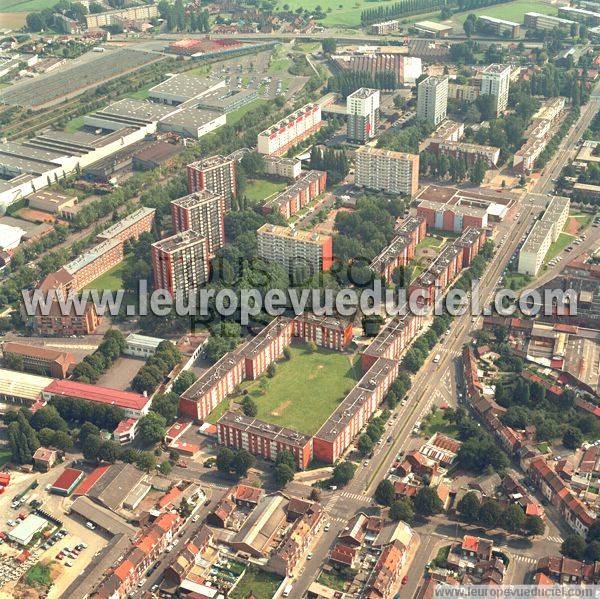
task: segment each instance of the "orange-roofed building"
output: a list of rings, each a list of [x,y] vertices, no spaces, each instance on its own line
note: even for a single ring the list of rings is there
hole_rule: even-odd
[[[178,500],[182,494],[182,491],[178,487],[174,486],[172,489],[165,494],[159,499],[157,504],[160,509],[164,509],[175,504],[173,503]]]
[[[110,467],[109,465],[105,465],[96,468],[88,475],[85,478],[76,488],[73,493],[73,497],[84,495],[86,495],[96,483],[105,473]]]
[[[133,567],[133,565],[129,560],[125,560],[115,569],[114,573],[121,581],[125,581],[129,575]]]

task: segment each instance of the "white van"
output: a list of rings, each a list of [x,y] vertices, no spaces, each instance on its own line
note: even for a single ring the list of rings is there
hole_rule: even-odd
[[[293,588],[291,584],[288,584],[285,588],[282,595],[284,597],[288,597],[290,594]]]

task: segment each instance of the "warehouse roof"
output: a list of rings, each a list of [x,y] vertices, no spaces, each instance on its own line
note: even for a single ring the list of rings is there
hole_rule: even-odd
[[[44,389],[45,393],[55,395],[80,399],[113,405],[127,409],[140,410],[144,408],[151,399],[143,395],[131,392],[117,390],[84,383],[67,380],[54,380]]]
[[[96,524],[105,530],[111,533],[116,534],[120,533],[125,534],[130,538],[134,538],[140,530],[129,524],[121,517],[109,510],[101,506],[94,504],[88,497],[82,496],[76,499],[72,504],[70,509],[84,518]]]
[[[41,394],[53,381],[53,379],[10,370],[0,369],[0,396],[13,397],[21,398],[27,400],[34,401],[38,400]]]
[[[62,490],[66,491],[72,487],[74,483],[80,479],[84,475],[83,471],[77,469],[71,468],[65,468],[63,472],[59,476],[52,485],[53,490],[54,489]]]

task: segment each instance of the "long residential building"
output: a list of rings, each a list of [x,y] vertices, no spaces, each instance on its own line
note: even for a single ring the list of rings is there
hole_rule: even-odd
[[[570,201],[569,197],[555,196],[550,200],[541,219],[535,222],[519,252],[518,267],[518,273],[536,276],[543,264],[546,255],[552,243],[556,241],[561,233],[567,221],[569,214]]]
[[[310,170],[303,173],[293,184],[271,199],[266,202],[262,207],[263,213],[268,214],[276,212],[280,213],[284,218],[288,219],[324,192],[326,187],[327,175],[325,171]]]
[[[116,223],[97,235],[97,240],[101,242],[111,240],[126,241],[134,239],[138,239],[141,234],[152,230],[155,218],[156,209],[152,208],[142,207],[130,214],[120,219]]]
[[[401,27],[399,18],[394,20],[390,20],[383,22],[375,23],[370,26],[370,30],[371,34],[376,35],[386,35],[395,31],[399,31],[400,27]]]
[[[49,347],[42,347],[16,342],[10,342],[6,341],[2,345],[3,358],[6,360],[10,355],[19,357],[22,362],[23,370],[37,374],[63,379],[69,375],[71,370],[76,365],[76,359],[72,353]]]
[[[198,289],[209,281],[209,253],[207,239],[200,232],[190,229],[161,240],[152,244],[152,264],[154,288],[167,290],[171,293],[181,292],[185,294]]]
[[[576,25],[575,30],[577,34],[580,25],[576,21],[555,16],[542,14],[535,12],[529,12],[524,14],[524,25],[528,28],[540,30],[552,30],[556,28],[568,31],[570,32],[573,25]]]
[[[191,229],[198,232],[206,238],[209,255],[214,255],[216,251],[225,244],[224,225],[225,203],[223,196],[209,191],[205,190],[195,192],[171,202],[171,210],[174,234],[180,233]]]
[[[439,154],[450,156],[460,159],[464,159],[468,165],[472,165],[479,160],[483,162],[489,168],[495,167],[498,163],[500,154],[500,149],[496,147],[458,141],[443,141],[431,140],[428,146],[429,149]]]
[[[272,225],[267,223],[258,229],[258,254],[262,259],[275,262],[283,266],[290,275],[301,270],[308,270],[309,276],[330,270],[333,263],[332,237],[325,235],[276,225]]]
[[[397,85],[414,85],[416,81],[422,74],[422,62],[420,58],[404,55],[395,51],[393,46],[380,46],[375,49],[370,47],[364,51],[360,49],[347,53],[340,53],[331,57],[340,69],[357,72],[367,72],[373,77],[384,72],[390,72],[394,74]]]
[[[371,262],[370,267],[373,271],[390,283],[393,274],[396,269],[400,267],[405,266],[413,259],[417,244],[424,239],[426,232],[426,222],[424,218],[414,217],[407,217],[395,231],[395,235],[391,242]]]
[[[356,160],[355,177],[355,184],[360,187],[385,191],[389,193],[400,193],[411,197],[417,192],[419,183],[419,154],[410,154],[366,146],[362,146],[356,150],[355,155]]]
[[[566,6],[560,6],[558,9],[558,13],[560,17],[568,18],[591,27],[595,27],[600,26],[600,12]]]
[[[512,38],[517,37],[520,32],[520,24],[515,22],[484,15],[479,15],[477,19],[479,26],[483,25],[485,30],[498,36],[502,36],[507,34]]]
[[[232,198],[237,197],[236,174],[236,159],[231,155],[226,157],[220,156],[213,156],[187,165],[187,171],[188,191],[190,194],[202,191],[209,191],[222,196],[225,201],[225,206],[227,211],[231,209]]]
[[[318,131],[322,127],[321,106],[318,104],[307,104],[296,111],[290,114],[274,125],[258,134],[257,143],[258,152],[262,154],[280,156],[284,154],[291,148],[297,145]]]

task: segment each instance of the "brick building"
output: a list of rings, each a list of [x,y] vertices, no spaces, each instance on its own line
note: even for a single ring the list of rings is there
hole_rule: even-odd
[[[76,359],[72,353],[45,347],[41,347],[15,342],[4,342],[2,348],[4,359],[9,354],[19,357],[23,362],[23,369],[26,371],[56,378],[62,379],[67,377],[71,369],[76,363]]]
[[[265,203],[262,208],[264,214],[269,214],[275,212],[279,212],[284,218],[288,219],[297,212],[325,191],[327,178],[327,173],[323,171],[312,170],[303,173],[297,181],[270,200]]]
[[[132,239],[138,239],[142,233],[151,231],[154,224],[156,209],[152,208],[142,207],[132,213],[122,218],[116,223],[105,230],[97,236],[97,240],[101,242],[115,239],[123,242]]]
[[[187,171],[188,191],[190,194],[207,190],[222,196],[225,201],[225,208],[227,211],[231,209],[232,199],[237,196],[236,174],[236,168],[237,160],[231,155],[226,157],[220,156],[213,156],[187,165]]]
[[[353,337],[352,327],[352,323],[339,318],[324,316],[318,316],[310,312],[306,312],[296,317],[293,321],[293,335],[307,342],[313,342],[322,347],[339,351],[343,351],[350,343]]]

